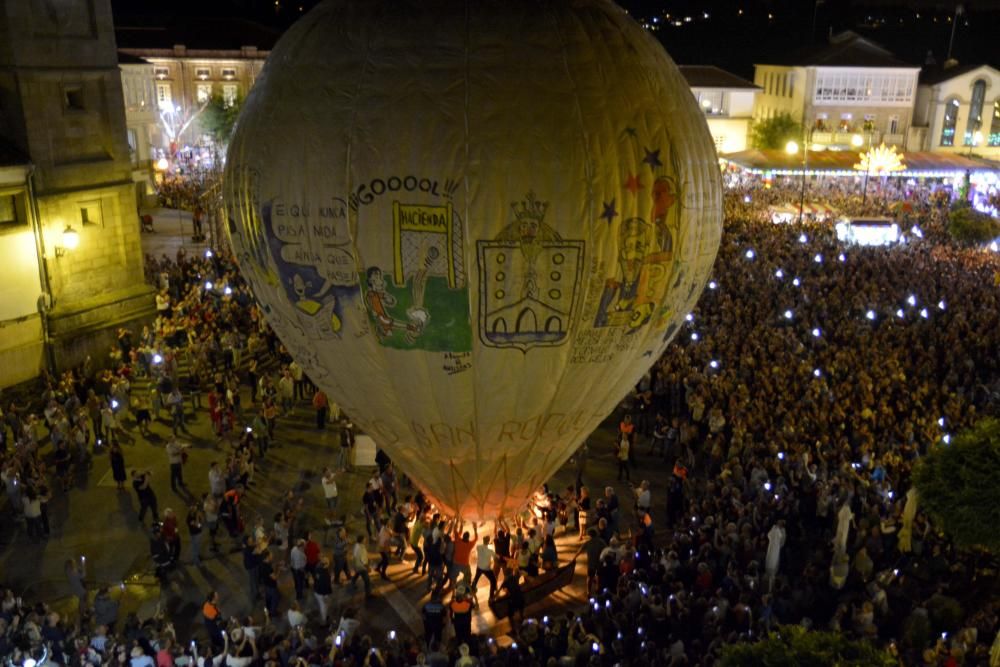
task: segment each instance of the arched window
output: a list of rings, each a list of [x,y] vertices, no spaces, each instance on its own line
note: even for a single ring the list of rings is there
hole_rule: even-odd
[[[971,146],[981,143],[982,139],[980,131],[982,127],[982,117],[986,87],[986,82],[982,78],[974,82],[971,96],[970,111],[966,127],[964,138],[964,145]],[[976,133],[980,133],[979,141],[976,141]]]
[[[940,146],[954,146],[955,130],[957,122],[959,103],[957,99],[951,99],[945,105],[942,129],[940,139]]]
[[[994,147],[1000,146],[1000,97],[993,104],[992,118],[988,143],[989,146]]]

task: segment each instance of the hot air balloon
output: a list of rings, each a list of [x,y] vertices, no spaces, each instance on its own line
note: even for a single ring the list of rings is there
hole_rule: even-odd
[[[721,234],[721,178],[714,145],[690,90],[661,45],[610,0],[527,0],[472,2],[462,0],[327,0],[303,17],[280,39],[243,107],[227,155],[225,191],[232,246],[270,324],[307,372],[443,510],[477,520],[512,513],[565,462],[661,354],[696,301],[710,273]]]

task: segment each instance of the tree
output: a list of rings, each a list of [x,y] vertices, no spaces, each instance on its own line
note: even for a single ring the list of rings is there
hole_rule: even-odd
[[[790,140],[802,141],[803,131],[801,124],[786,113],[781,113],[771,118],[754,121],[751,126],[750,133],[751,144],[754,148],[763,150],[768,149],[783,149]]]
[[[221,148],[225,148],[231,136],[243,102],[243,97],[237,97],[231,104],[227,104],[225,99],[220,95],[213,95],[208,101],[200,116],[200,125],[203,133],[209,135],[213,141]]]
[[[894,667],[897,663],[889,653],[864,640],[852,640],[839,633],[820,631],[810,631],[800,626],[781,626],[759,642],[727,645],[722,649],[722,667],[798,667],[805,665],[812,667]]]
[[[982,213],[966,204],[955,208],[949,214],[948,232],[955,240],[962,244],[971,245],[986,243],[1000,236],[1000,222],[988,214]]]
[[[993,553],[1000,553],[1000,491],[997,481],[1000,477],[1000,422],[991,417],[980,421],[972,428],[952,437],[950,445],[943,443],[932,448],[916,465],[913,478],[920,497],[921,507],[941,529],[951,537],[957,546],[967,548],[983,548]]]

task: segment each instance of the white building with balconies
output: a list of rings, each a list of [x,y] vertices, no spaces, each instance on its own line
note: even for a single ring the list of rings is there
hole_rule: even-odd
[[[687,81],[706,119],[717,150],[721,154],[731,153],[746,150],[755,97],[761,89],[753,83],[717,67],[696,65],[683,65],[678,67]]]
[[[755,84],[762,89],[757,96],[753,115],[755,120],[768,119],[784,112],[803,124],[811,144],[832,148],[850,148],[860,135],[865,144],[884,143],[908,148],[920,68],[901,61],[883,47],[850,31],[829,37],[829,44],[791,53],[783,63],[755,64]]]

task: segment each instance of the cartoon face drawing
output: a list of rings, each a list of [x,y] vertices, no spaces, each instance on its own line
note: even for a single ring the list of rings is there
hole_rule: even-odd
[[[307,288],[311,286],[311,283],[304,280],[301,275],[296,273],[292,278],[292,286],[295,293],[300,299],[305,297]]]

